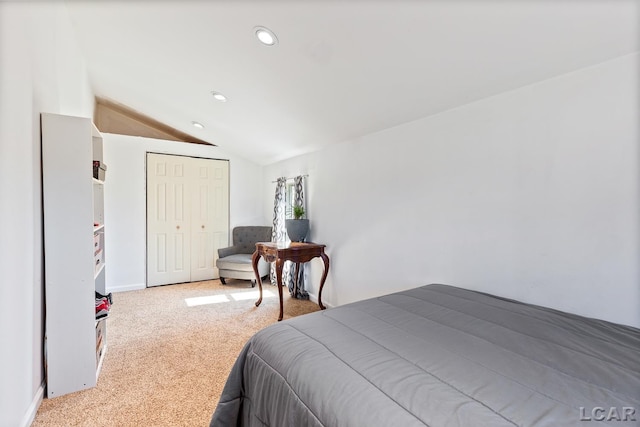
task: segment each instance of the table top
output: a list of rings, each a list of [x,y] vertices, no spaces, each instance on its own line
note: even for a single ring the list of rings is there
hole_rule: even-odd
[[[290,249],[294,250],[298,249],[317,248],[323,248],[327,246],[323,244],[319,244],[311,242],[256,242],[256,248],[259,245],[264,248],[275,249],[279,250]]]
[[[308,242],[257,242],[256,247],[255,256],[263,256],[269,263],[278,260],[289,260],[295,262],[307,262],[316,257],[326,257],[324,250],[327,245]]]

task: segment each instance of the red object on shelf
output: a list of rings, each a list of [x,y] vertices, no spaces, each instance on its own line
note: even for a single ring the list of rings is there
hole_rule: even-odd
[[[105,164],[100,161],[94,159],[93,164],[93,177],[98,180],[103,181],[105,180],[107,167]]]

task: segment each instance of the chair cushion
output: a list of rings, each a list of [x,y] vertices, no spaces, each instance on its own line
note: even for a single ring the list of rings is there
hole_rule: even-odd
[[[216,265],[219,269],[233,270],[244,271],[253,271],[252,264],[252,254],[234,254],[217,260]]]

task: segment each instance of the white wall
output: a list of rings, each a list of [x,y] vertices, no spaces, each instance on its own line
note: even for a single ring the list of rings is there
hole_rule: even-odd
[[[145,288],[146,279],[146,184],[145,165],[147,152],[175,154],[230,160],[230,228],[240,225],[264,225],[270,222],[262,222],[263,216],[262,167],[217,147],[111,134],[104,134],[104,161],[108,168],[105,186],[105,246],[107,259],[106,268],[107,288],[110,292]]]
[[[43,368],[44,301],[40,142],[40,112],[47,112],[92,117],[93,98],[66,8],[63,3],[15,3],[0,2],[0,343],[0,427],[29,425],[42,398]]]
[[[639,64],[639,54],[627,56],[319,151],[265,167],[265,218],[271,218],[272,179],[308,172],[308,208],[312,240],[327,244],[331,262],[330,275],[323,293],[324,301],[336,305],[429,283],[442,283],[479,290],[597,318],[640,327],[640,237]],[[322,263],[313,261],[311,291],[316,292]]]

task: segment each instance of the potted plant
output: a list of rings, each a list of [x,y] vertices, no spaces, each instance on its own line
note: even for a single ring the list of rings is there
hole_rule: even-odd
[[[285,222],[287,233],[291,241],[296,242],[300,242],[304,241],[308,232],[309,228],[309,219],[303,218],[305,215],[305,211],[303,207],[299,205],[293,206],[293,211],[294,219],[286,219]]]

